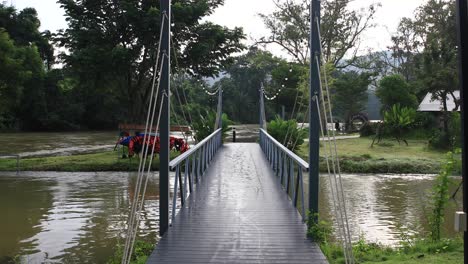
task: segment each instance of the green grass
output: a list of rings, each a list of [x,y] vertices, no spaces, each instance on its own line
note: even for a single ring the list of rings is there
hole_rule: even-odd
[[[412,139],[408,140],[409,146],[406,146],[404,143],[400,144],[395,140],[385,139],[379,145],[375,145],[371,149],[372,138],[369,137],[337,140],[337,148],[341,163],[341,168],[343,172],[354,173],[438,173],[440,169],[440,163],[445,157],[445,152],[429,149],[426,140],[416,139]],[[324,156],[328,149],[326,142],[321,142],[321,148],[320,150],[321,156],[320,171],[326,171],[327,169]],[[298,152],[300,156],[307,158],[308,154],[308,145],[304,145]]]
[[[67,156],[46,157],[34,158],[26,158],[20,159],[19,166],[21,171],[92,171],[138,171],[139,159],[136,157],[123,159],[118,157],[116,152],[109,151],[105,152],[90,154],[83,154]],[[16,171],[16,159],[0,159],[0,171]],[[159,160],[156,156],[152,163],[152,170],[159,170]],[[171,158],[175,157],[179,154],[172,151]]]
[[[434,264],[443,263],[450,264],[463,263],[463,240],[460,238],[454,238],[450,239],[444,239],[438,242],[434,242],[422,240],[417,240],[409,246],[393,248],[373,243],[366,242],[362,239],[353,244],[353,250],[356,263],[380,263],[384,264],[405,263],[417,263]],[[336,244],[321,244],[321,248],[328,260],[332,264],[338,264],[345,263],[342,250],[340,246]]]
[[[132,255],[132,257],[130,263],[133,264],[145,264],[148,258],[151,254],[155,247],[156,246],[152,243],[140,240],[136,240],[134,245],[134,249]],[[115,253],[107,262],[107,264],[120,264],[123,256],[123,247],[122,245],[118,245]]]

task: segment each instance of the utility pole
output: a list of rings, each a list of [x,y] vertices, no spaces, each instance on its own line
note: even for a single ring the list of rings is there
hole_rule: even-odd
[[[160,123],[160,180],[159,184],[160,192],[160,236],[163,236],[169,227],[169,166],[170,158],[169,143],[170,121],[170,53],[171,55],[170,46],[171,16],[171,0],[161,0],[160,5],[161,15],[161,19],[163,26],[162,40],[161,43],[160,58],[163,60],[161,72],[161,79],[160,81],[162,110]]]
[[[260,97],[259,106],[260,109],[259,113],[260,113],[259,117],[259,121],[260,129],[266,129],[265,123],[266,121],[264,99],[264,86],[262,81],[259,92]]]
[[[468,201],[466,193],[468,186],[467,171],[468,167],[466,151],[468,150],[468,140],[466,139],[468,128],[467,117],[465,111],[468,106],[466,103],[465,98],[468,92],[468,33],[468,0],[457,0],[457,21],[459,56],[459,74],[460,92],[461,104],[462,138],[462,170],[463,192],[463,210],[466,216],[468,209]],[[467,254],[468,250],[468,243],[467,241],[468,235],[465,221],[464,234],[464,263],[468,263],[468,258]]]
[[[320,0],[312,0],[310,8],[310,48],[311,52],[310,65],[310,71],[309,118],[309,208],[308,208],[311,213],[318,213],[319,172],[319,133],[320,129],[319,116],[319,110],[317,107],[317,102],[319,101],[320,89],[320,73],[318,68],[320,55],[319,31],[316,25],[320,24]]]

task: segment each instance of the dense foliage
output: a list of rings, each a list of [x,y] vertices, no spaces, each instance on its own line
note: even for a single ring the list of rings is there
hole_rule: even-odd
[[[140,122],[144,119],[149,99],[154,71],[161,24],[159,1],[138,0],[112,1],[100,1],[90,4],[86,1],[81,2],[60,0],[61,7],[65,10],[68,23],[68,28],[60,32],[56,39],[59,46],[67,48],[68,52],[61,54],[61,58],[73,76],[78,82],[76,87],[84,103],[83,121],[91,128],[105,124],[111,126],[119,120],[134,122]],[[244,36],[241,28],[230,29],[208,22],[201,22],[202,18],[212,14],[217,7],[223,4],[223,0],[181,1],[174,0],[172,4],[172,40],[173,72],[184,72],[198,76],[214,76],[233,61],[230,54],[241,51],[243,47],[240,43]]]
[[[353,115],[357,114],[365,109],[365,105],[367,101],[367,93],[368,87],[371,82],[371,75],[367,73],[360,73],[353,71],[339,73],[335,79],[333,87],[334,95],[334,109],[336,113],[343,118],[345,125],[345,129],[347,132],[350,128]]]
[[[403,107],[417,108],[416,107],[418,104],[417,98],[409,85],[401,75],[391,75],[384,77],[380,80],[379,85],[376,92],[381,101],[382,105],[382,111],[386,111],[390,109],[394,104],[399,104]]]
[[[1,49],[0,84],[1,101],[0,112],[0,129],[50,130],[115,128],[118,122],[140,122],[144,119],[154,72],[161,20],[159,9],[159,1],[120,1],[116,4],[110,0],[97,2],[60,0],[59,3],[65,11],[68,28],[54,35],[49,32],[39,32],[39,22],[36,11],[30,7],[19,12],[12,8],[0,3],[0,45]],[[208,22],[202,22],[202,18],[211,14],[219,6],[223,4],[223,0],[205,0],[203,1],[173,1],[172,10],[172,40],[173,71],[194,78],[214,76],[233,62],[232,54],[242,50],[243,46],[240,42],[244,36],[241,28],[230,29]],[[52,69],[55,61],[51,39],[59,48],[59,62],[63,65],[63,69]],[[201,105],[208,107],[205,100]]]
[[[198,119],[192,123],[193,129],[195,133],[194,137],[198,143],[210,135],[215,131],[216,118],[217,116],[215,112],[211,111],[204,115],[200,115]],[[226,137],[228,131],[230,131],[229,125],[233,122],[231,121],[226,114],[222,114],[222,135],[223,141]]]
[[[40,23],[35,10],[31,8],[27,8],[19,12],[14,8],[0,3],[0,129],[48,130],[73,128],[72,121],[76,113],[79,113],[80,109],[74,108],[73,97],[69,95],[69,91],[64,82],[63,71],[50,69],[55,60],[49,32],[39,32]]]
[[[276,119],[271,121],[267,125],[267,132],[274,138],[279,142],[289,149],[293,151],[298,150],[303,143],[308,134],[306,130],[298,127],[296,120],[292,119],[288,120],[284,120],[277,116]]]

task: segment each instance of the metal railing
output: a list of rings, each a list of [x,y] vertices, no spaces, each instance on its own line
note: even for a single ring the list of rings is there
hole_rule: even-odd
[[[222,128],[218,129],[209,136],[190,149],[174,159],[169,164],[169,169],[174,170],[175,168],[174,187],[172,209],[172,223],[175,221],[177,198],[179,194],[181,206],[184,206],[186,199],[194,190],[194,184],[197,184],[202,178],[202,177],[222,143]],[[183,175],[183,181],[182,178],[182,173]]]
[[[19,173],[19,165],[20,155],[16,154],[0,154],[0,157],[7,157],[16,158],[16,172]]]
[[[298,207],[298,199],[300,199],[301,214],[304,221],[306,216],[305,209],[303,173],[309,171],[309,164],[297,155],[288,149],[270,135],[264,129],[260,129],[260,144],[262,149],[280,183],[296,208]]]

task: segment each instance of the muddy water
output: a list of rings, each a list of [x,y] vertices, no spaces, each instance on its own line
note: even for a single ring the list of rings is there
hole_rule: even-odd
[[[123,242],[122,238],[136,179],[135,175],[127,173],[23,173],[19,175],[4,173],[0,175],[0,219],[0,263],[5,260],[20,255],[21,262],[32,263],[52,262],[61,263],[65,262],[74,263],[105,263],[116,249],[116,245]],[[150,179],[145,203],[144,220],[140,225],[140,236],[150,241],[155,241],[158,222],[158,203],[157,180],[155,176]]]
[[[69,132],[53,133],[47,132],[49,133],[0,133],[0,154],[18,154],[23,157],[34,156],[59,155],[68,155],[76,153],[93,152],[103,150],[108,150],[112,149],[118,137],[118,132]]]
[[[122,238],[136,178],[134,173],[83,173],[23,172],[18,175],[14,173],[0,173],[0,262],[19,256],[20,262],[31,263],[51,262],[62,263],[103,263],[111,257],[118,244],[124,243]],[[362,234],[369,240],[389,244],[398,242],[401,227],[408,227],[415,231],[427,231],[426,213],[427,207],[426,191],[433,185],[433,177],[420,175],[393,176],[389,175],[344,175],[343,180],[348,206],[348,213],[354,240]],[[155,242],[157,236],[158,222],[158,178],[155,174],[150,181],[142,221],[140,225],[140,237],[146,240]],[[320,209],[325,218],[332,219],[332,202],[327,177],[321,176]],[[461,206],[459,194],[457,202],[452,202],[447,214],[445,229],[452,234],[453,211]]]
[[[397,244],[400,240],[402,234],[411,235],[427,233],[429,229],[427,220],[430,213],[430,192],[434,182],[434,175],[343,175],[342,180],[346,201],[349,222],[353,240],[357,240],[362,236],[368,241],[391,245]],[[320,203],[319,208],[324,218],[333,221],[336,230],[336,223],[333,216],[334,212],[333,200],[330,189],[330,179],[322,174],[320,186]],[[459,190],[454,198],[448,204],[443,231],[444,235],[454,236],[454,212],[462,209],[462,190]],[[451,179],[453,183],[450,188],[450,195],[454,194],[460,182],[459,176]]]

